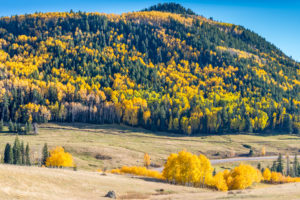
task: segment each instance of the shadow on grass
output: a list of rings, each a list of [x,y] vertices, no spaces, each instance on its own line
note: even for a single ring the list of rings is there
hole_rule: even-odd
[[[164,183],[168,184],[165,180],[157,179],[149,177],[134,176],[133,177],[133,178],[142,180],[150,182],[160,183]]]
[[[284,131],[275,131],[269,130],[262,132],[255,133],[239,132],[234,132],[212,133],[199,133],[193,134],[189,136],[181,133],[170,132],[156,131],[152,131],[141,127],[124,125],[125,124],[102,124],[82,123],[78,122],[74,123],[69,123],[65,122],[63,123],[55,122],[50,123],[53,124],[60,126],[61,127],[50,127],[48,128],[69,129],[68,127],[75,128],[79,130],[88,130],[92,132],[98,132],[102,130],[103,133],[108,132],[106,133],[112,134],[112,132],[114,132],[118,134],[127,133],[143,133],[151,135],[168,137],[179,138],[195,138],[204,137],[200,139],[205,139],[205,137],[212,136],[228,136],[241,135],[258,136],[267,137],[272,136],[287,135],[291,135]],[[300,135],[295,135],[295,134],[292,136],[296,136],[299,138],[287,138],[283,140],[288,140],[290,139],[295,140],[300,140]],[[46,128],[48,124],[43,124],[40,126]]]

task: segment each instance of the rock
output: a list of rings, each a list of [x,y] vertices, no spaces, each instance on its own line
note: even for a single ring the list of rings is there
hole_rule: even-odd
[[[108,198],[116,199],[116,193],[114,191],[110,191],[104,196]]]
[[[155,191],[160,192],[164,192],[164,189],[158,189]]]

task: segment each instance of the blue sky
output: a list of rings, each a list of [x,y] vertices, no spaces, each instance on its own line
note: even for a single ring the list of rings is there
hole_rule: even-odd
[[[267,39],[278,47],[285,53],[300,62],[300,0],[176,0],[171,2],[176,2],[192,9],[198,14],[208,17],[212,17],[216,20],[242,25],[254,31]],[[61,11],[78,10],[90,12],[120,13],[139,10],[158,3],[170,2],[170,1],[146,0],[104,0],[47,0],[0,0],[0,16],[8,16],[18,14],[32,13],[38,11],[44,12]]]

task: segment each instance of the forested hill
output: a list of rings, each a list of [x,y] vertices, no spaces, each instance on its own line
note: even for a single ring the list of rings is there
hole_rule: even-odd
[[[21,123],[55,121],[101,123],[121,123],[133,126],[139,126],[156,131],[170,131],[185,134],[236,132],[260,132],[273,129],[288,132],[299,132],[300,120],[300,64],[288,57],[277,48],[255,33],[240,26],[209,20],[177,4],[159,4],[143,11],[130,13],[125,13],[121,15],[77,12],[61,13],[39,13],[0,18],[0,119]]]

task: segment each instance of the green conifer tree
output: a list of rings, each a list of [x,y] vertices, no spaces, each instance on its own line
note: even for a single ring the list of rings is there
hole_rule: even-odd
[[[26,162],[24,163],[29,166],[31,165],[30,158],[30,153],[29,144],[27,143],[25,151]]]
[[[286,167],[286,176],[291,176],[290,163],[289,157],[287,154],[286,159],[287,160]]]
[[[22,141],[20,146],[21,158],[21,165],[25,165],[25,153],[24,142]]]
[[[276,171],[282,173],[283,173],[283,166],[282,157],[281,153],[280,153],[277,160],[277,164]]]
[[[18,127],[16,122],[14,124],[14,128],[13,130],[16,134],[18,131]]]
[[[14,142],[13,151],[13,164],[20,165],[21,163],[21,158],[20,143],[18,138],[17,136]]]
[[[11,120],[9,122],[9,132],[14,132],[14,126]]]
[[[5,147],[4,156],[4,163],[8,164],[12,164],[13,158],[11,146],[8,142]]]
[[[42,165],[45,165],[46,163],[46,161],[49,156],[48,148],[47,143],[45,143],[43,148],[42,155]]]
[[[18,123],[17,126],[17,133],[22,133],[22,127],[20,123]]]
[[[1,119],[0,122],[0,131],[3,131],[4,127],[3,119]]]
[[[293,175],[294,177],[298,177],[299,176],[299,172],[298,169],[299,165],[298,161],[297,154],[295,154],[293,165]]]

